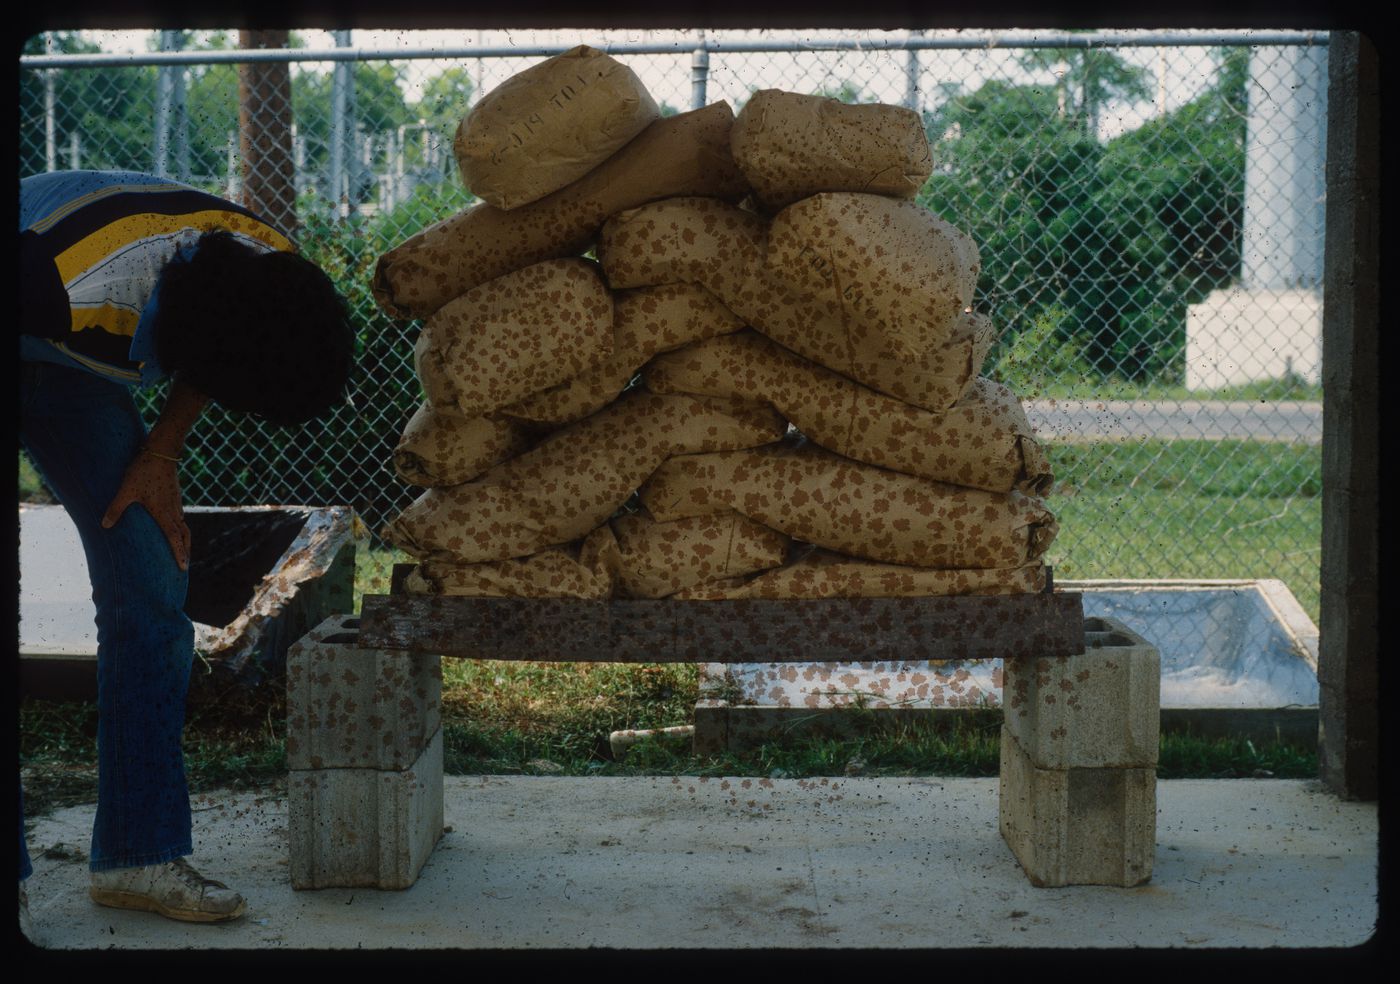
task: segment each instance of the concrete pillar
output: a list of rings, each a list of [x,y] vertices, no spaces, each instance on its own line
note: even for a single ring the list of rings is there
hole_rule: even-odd
[[[287,658],[290,870],[293,888],[360,887],[399,889],[411,887],[441,835],[443,820],[440,658],[359,648],[357,618],[341,615],[327,620],[290,648]]]
[[[1244,287],[1251,290],[1317,289],[1322,281],[1325,184],[1324,168],[1327,109],[1327,48],[1323,46],[1272,46],[1251,50],[1246,135],[1246,181],[1242,258]]]
[[[1320,382],[1321,365],[1323,241],[1325,210],[1324,162],[1328,103],[1326,87],[1328,56],[1326,46],[1262,46],[1251,50],[1245,146],[1245,193],[1240,284],[1216,291],[1188,309],[1185,383],[1189,390],[1212,390],[1256,381],[1293,377],[1315,384]]]
[[[1331,34],[1328,142],[1324,336],[1323,505],[1319,677],[1319,759],[1321,779],[1329,789],[1346,798],[1372,800],[1378,797],[1378,585],[1379,421],[1378,390],[1380,169],[1378,57],[1371,41],[1352,31]]]
[[[1160,704],[1160,657],[1157,650],[1121,623],[1111,619],[1087,619],[1085,653],[1058,659],[1006,660],[999,793],[999,830],[1033,885],[1044,887],[1084,884],[1131,886],[1149,880],[1154,866],[1156,822],[1156,781]]]

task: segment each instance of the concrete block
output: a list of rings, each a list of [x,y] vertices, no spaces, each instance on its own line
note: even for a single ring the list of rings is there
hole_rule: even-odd
[[[1155,767],[1159,755],[1161,662],[1157,649],[1117,620],[1105,618],[1085,619],[1086,652],[1068,657],[1006,660],[1004,666],[1003,706],[1005,727],[1026,751],[1033,765],[1042,769]]]
[[[692,746],[695,755],[709,756],[721,754],[729,748],[728,727],[729,706],[727,700],[703,698],[697,701],[694,710],[694,721],[695,729]]]
[[[324,621],[289,649],[287,663],[287,753],[289,770],[340,769],[405,770],[418,758],[441,723],[441,657],[358,647],[358,618],[343,614]]]
[[[1153,768],[1038,769],[1005,725],[1001,734],[999,828],[1032,884],[1041,887],[1087,884],[1131,887],[1151,878],[1155,851],[1156,811],[1156,776]]]
[[[443,746],[440,728],[411,768],[400,771],[365,769],[326,769],[292,770],[289,777],[289,819],[291,880],[294,888],[363,887],[404,890],[413,884],[443,831]]]

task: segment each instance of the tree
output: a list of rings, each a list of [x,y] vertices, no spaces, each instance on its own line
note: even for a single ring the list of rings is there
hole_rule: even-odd
[[[1186,307],[1238,274],[1243,208],[1245,53],[1242,49],[1222,60],[1215,84],[1185,106],[1102,145],[1077,112],[1061,112],[1059,93],[1052,88],[988,82],[972,94],[953,96],[927,118],[937,165],[919,200],[974,237],[983,258],[976,305],[989,314],[1003,335],[998,355],[1012,346],[1019,331],[1052,331],[1059,351],[1081,351],[1100,374],[1173,381],[1182,371]]]
[[[352,136],[358,131],[362,138],[373,139],[417,120],[406,104],[398,84],[398,75],[391,65],[374,66],[356,62],[351,73],[353,97],[346,122]],[[298,72],[292,79],[292,107],[300,138],[304,141],[304,169],[325,179],[330,169],[333,116],[333,72]],[[337,198],[323,181],[319,191],[329,199]]]
[[[75,166],[72,155],[74,135],[78,141],[77,167],[145,170],[152,166],[152,100],[157,72],[150,65],[103,69],[90,68],[53,70],[55,165],[61,169]],[[43,70],[24,69],[20,73],[19,102],[19,163],[21,176],[47,171],[46,79]],[[97,53],[101,47],[85,40],[75,32],[55,32],[54,53]],[[37,35],[26,40],[23,54],[47,54],[44,36]]]
[[[1047,233],[1058,217],[1086,204],[1098,179],[1096,166],[1103,149],[1070,120],[1057,116],[1054,94],[1045,89],[990,80],[972,94],[948,100],[928,118],[937,167],[919,196],[922,202],[974,238],[983,256],[977,303],[1004,332],[1024,325],[1027,314],[1047,306],[1067,289],[1066,276],[1054,257]]]
[[[474,84],[467,69],[460,67],[453,67],[440,72],[427,81],[423,87],[423,95],[414,107],[418,119],[430,126],[438,136],[450,144],[460,123],[471,109]]]
[[[839,84],[822,86],[815,94],[822,97],[835,99],[846,104],[878,103],[878,98],[864,94],[863,87],[849,80],[842,80]]]
[[[297,224],[292,138],[292,96],[290,72],[287,63],[245,63],[238,66],[239,118],[240,150],[243,160],[243,204],[270,222],[289,238],[294,238]],[[284,30],[240,30],[239,47],[247,49],[281,49],[287,46],[289,32]]]
[[[190,163],[192,180],[221,185],[228,169],[229,142],[238,133],[238,71],[235,65],[216,64],[192,67],[187,78],[186,104],[190,127]],[[226,39],[221,34],[206,45],[212,50],[221,50],[227,47]]]
[[[1086,135],[1096,137],[1101,107],[1116,98],[1130,101],[1148,98],[1150,74],[1143,68],[1130,65],[1117,55],[1103,49],[1089,48],[1085,49],[1034,49],[1021,56],[1020,62],[1027,67],[1055,69],[1057,76],[1057,111],[1059,115],[1078,121]]]
[[[1085,328],[1092,328],[1089,353],[1098,363],[1114,365],[1131,377],[1178,375],[1184,350],[1186,307],[1233,280],[1240,270],[1244,190],[1245,88],[1248,76],[1247,49],[1227,49],[1221,53],[1216,84],[1186,105],[1110,142],[1100,166],[1102,180],[1096,203],[1104,221],[1097,231],[1117,256],[1124,281],[1141,285],[1119,303],[1115,318],[1085,319]]]

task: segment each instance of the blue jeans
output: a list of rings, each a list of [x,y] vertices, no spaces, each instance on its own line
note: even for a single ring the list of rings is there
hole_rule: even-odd
[[[102,529],[101,520],[147,433],[128,388],[89,373],[49,363],[22,362],[21,441],[47,483],[65,507],[79,532],[93,586],[98,642],[98,803],[90,853],[92,871],[162,863],[192,853],[191,816],[181,745],[186,696],[193,659],[193,626],[183,611],[189,577],[176,564],[167,539],[142,506],[131,505],[112,529]],[[20,823],[20,878],[31,871]]]

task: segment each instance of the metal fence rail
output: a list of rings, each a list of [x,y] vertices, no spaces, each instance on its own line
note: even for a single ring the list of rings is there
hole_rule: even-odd
[[[1320,430],[1295,421],[1319,417],[1326,34],[1277,32],[922,35],[778,40],[737,33],[672,33],[641,40],[607,34],[586,40],[626,60],[668,114],[723,99],[737,109],[760,87],[906,105],[922,113],[937,165],[919,200],[974,236],[984,261],[975,303],[1002,333],[983,371],[1013,386],[1056,439],[1063,538],[1050,555],[1062,577],[1283,577],[1315,615],[1320,551]],[[289,129],[294,177],[283,202],[262,205],[337,282],[351,305],[360,340],[350,404],[304,433],[291,434],[213,410],[192,433],[185,483],[192,504],[349,502],[376,527],[417,494],[394,476],[389,453],[420,396],[411,365],[416,325],[380,315],[367,290],[376,257],[423,227],[472,203],[451,155],[454,129],[480,93],[571,43],[489,35],[473,47],[356,48],[351,32],[338,32],[333,49],[225,50],[237,40],[160,31],[159,50],[135,55],[98,52],[76,34],[34,38],[20,59],[20,175],[69,167],[153,170],[232,198],[245,194],[241,124]],[[1118,413],[1110,399],[1151,406],[1151,412]]]

